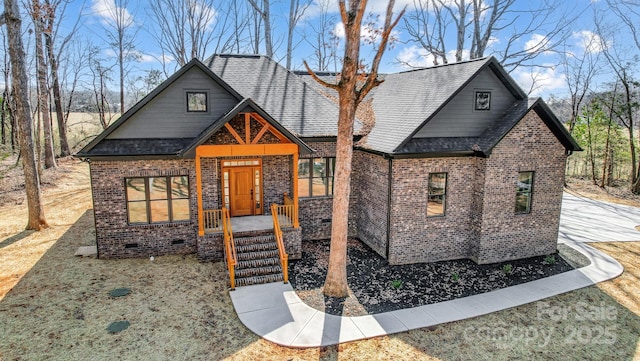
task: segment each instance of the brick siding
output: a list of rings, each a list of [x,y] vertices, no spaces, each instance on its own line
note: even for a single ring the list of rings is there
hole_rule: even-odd
[[[478,252],[472,256],[479,263],[489,263],[552,253],[556,250],[562,197],[566,156],[564,148],[534,111],[530,111],[493,150],[492,154],[486,161],[484,195],[481,229]],[[515,214],[515,186],[519,171],[535,171],[532,196],[531,212],[527,214]]]
[[[357,236],[383,257],[389,249],[389,264],[402,264],[468,258],[480,263],[489,263],[552,253],[556,248],[566,155],[563,147],[533,110],[500,141],[488,158],[472,157],[419,158],[389,160],[379,155],[356,150],[354,154],[349,225],[349,236]],[[201,260],[217,260],[223,258],[221,235],[197,236],[197,197],[194,159],[175,160],[91,161],[91,174],[98,249],[100,258],[147,257],[153,255],[197,253]],[[191,221],[172,224],[128,225],[127,218],[124,177],[189,175]],[[330,239],[332,204],[333,197],[306,197],[299,200],[300,229],[285,233],[285,244],[292,259],[300,257],[300,240]],[[269,204],[283,202],[283,193],[292,191],[292,156],[269,156],[262,157],[264,214],[269,214]],[[222,205],[221,177],[223,160],[240,158],[202,158],[203,204],[205,209],[219,209]],[[426,217],[428,173],[447,172],[446,215],[441,217]],[[515,215],[515,186],[519,171],[535,171],[531,213]],[[335,142],[310,142],[309,146],[316,152],[301,157],[335,157]],[[207,144],[236,143],[224,127],[209,140]],[[233,121],[234,128],[242,132],[245,124],[238,118]],[[252,134],[260,124],[252,124]],[[389,187],[392,193],[389,209]],[[264,141],[277,141],[267,137]]]
[[[197,217],[196,186],[194,160],[184,160],[93,161],[90,164],[98,254],[102,258],[118,258],[145,257],[172,254],[196,253]],[[128,225],[124,177],[168,176],[167,175],[189,175],[190,207],[191,221],[168,224]],[[180,244],[174,244],[175,240],[184,242]]]

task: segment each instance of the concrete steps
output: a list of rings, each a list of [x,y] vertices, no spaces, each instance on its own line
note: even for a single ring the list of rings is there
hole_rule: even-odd
[[[236,286],[243,286],[276,282],[283,282],[283,274],[277,244],[273,235],[259,235],[255,236],[238,237],[234,239],[236,252],[237,262],[235,269]]]

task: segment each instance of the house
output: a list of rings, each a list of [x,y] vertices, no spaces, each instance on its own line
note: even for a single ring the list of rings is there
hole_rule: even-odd
[[[227,230],[226,224],[250,219],[257,224],[266,218],[239,218],[262,215],[281,222],[283,245],[290,258],[300,258],[301,242],[330,238],[333,173],[338,112],[334,94],[318,86],[308,75],[291,73],[268,57],[249,55],[214,55],[203,62],[192,60],[124,114],[76,155],[90,161],[98,253],[101,258],[141,257],[153,255],[196,253],[204,261],[235,257],[243,239],[261,237],[260,229]],[[349,231],[394,265],[466,258],[482,264],[554,253],[556,249],[566,156],[581,149],[542,99],[529,99],[493,56],[487,58],[385,75],[383,84],[373,90],[360,107],[356,121]],[[227,232],[237,241],[225,241]],[[265,229],[273,233],[271,222]]]

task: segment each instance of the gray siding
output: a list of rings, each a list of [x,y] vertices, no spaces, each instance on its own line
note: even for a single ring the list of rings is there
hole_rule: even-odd
[[[207,75],[199,69],[194,67],[159,94],[106,138],[111,139],[144,138],[194,138],[210,124],[233,108],[238,101],[230,94]],[[205,89],[208,93],[208,112],[202,113],[187,113],[186,108],[186,91],[199,91]]]
[[[475,78],[431,120],[421,129],[416,133],[415,138],[444,137],[473,137],[478,136],[497,119],[502,115],[515,100],[513,96],[491,70],[487,68]],[[491,106],[489,111],[475,111],[475,90],[486,90],[491,91]]]

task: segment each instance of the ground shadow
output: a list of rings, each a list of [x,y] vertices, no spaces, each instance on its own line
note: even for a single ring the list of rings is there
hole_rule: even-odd
[[[224,269],[221,263],[200,263],[194,255],[157,257],[153,262],[148,259],[103,260],[92,257],[75,257],[74,253],[78,247],[95,244],[93,210],[87,210],[55,243],[6,295],[0,302],[0,354],[8,359],[109,359],[115,354],[124,359],[193,359],[197,358],[222,359],[244,351],[247,346],[257,342],[259,338],[243,327],[233,310],[228,294]],[[113,321],[130,321],[131,327],[115,335],[109,334],[107,328]],[[117,298],[110,297],[109,292],[120,287],[128,287],[133,291],[125,297]],[[13,236],[10,241],[16,242],[19,237]]]
[[[613,298],[595,286],[591,286],[529,304],[474,318],[396,334],[389,336],[393,341],[405,343],[408,348],[441,360],[458,360],[462,359],[493,360],[636,360],[640,334],[640,318]]]
[[[24,231],[0,241],[0,248],[8,247],[9,246],[27,237],[35,232],[36,231],[30,230],[24,230]]]

